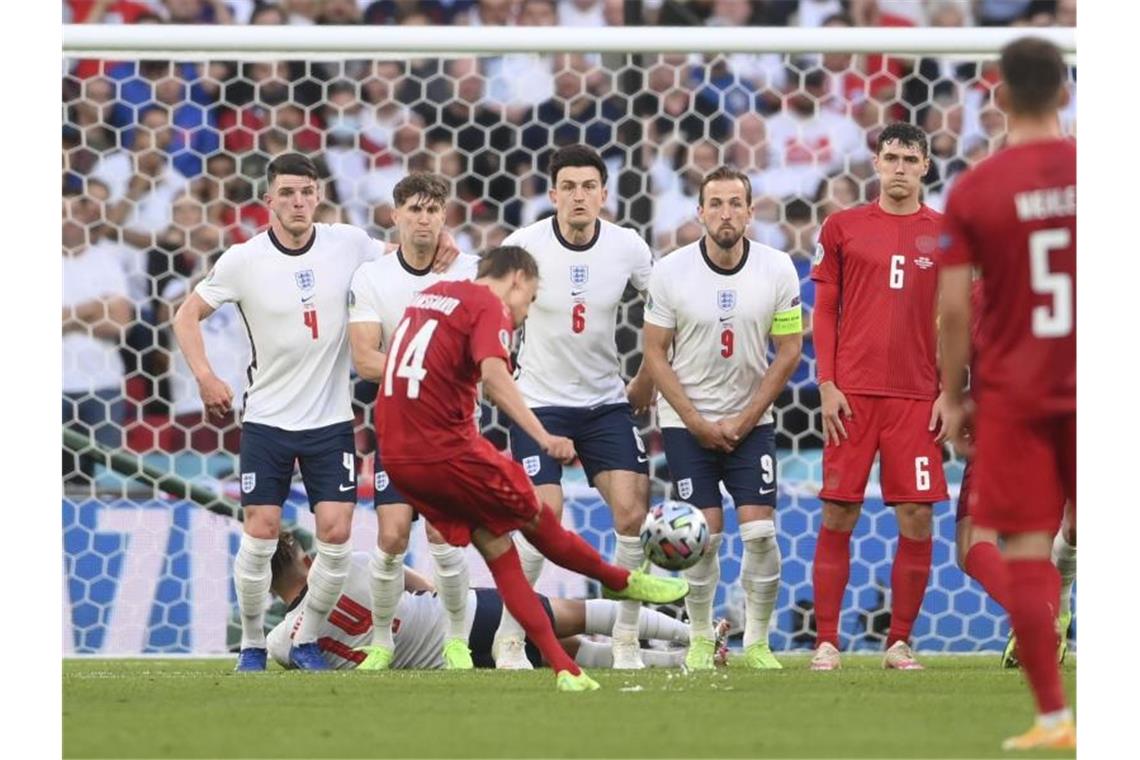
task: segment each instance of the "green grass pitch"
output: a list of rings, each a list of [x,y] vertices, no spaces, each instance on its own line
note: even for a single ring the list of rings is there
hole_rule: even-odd
[[[1002,671],[995,656],[925,656],[925,672],[885,672],[875,656],[847,656],[838,673],[810,673],[805,656],[785,656],[783,672],[748,672],[739,663],[713,673],[686,675],[676,671],[590,671],[603,690],[582,694],[556,693],[552,672],[362,672],[233,674],[231,660],[68,660],[63,665],[63,757],[246,758],[637,757],[652,758],[745,757],[926,758],[1001,757],[1000,740],[1030,726],[1032,702],[1019,671]],[[1071,659],[1063,669],[1070,699],[1075,698],[1075,662]],[[1024,756],[1063,757],[1067,754],[1052,752]]]

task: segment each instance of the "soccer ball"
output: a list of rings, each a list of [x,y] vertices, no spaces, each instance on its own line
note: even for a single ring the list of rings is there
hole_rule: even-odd
[[[650,508],[641,530],[640,539],[647,557],[652,563],[666,570],[682,570],[693,566],[701,559],[709,543],[709,530],[703,512],[690,504],[678,501],[666,501]]]

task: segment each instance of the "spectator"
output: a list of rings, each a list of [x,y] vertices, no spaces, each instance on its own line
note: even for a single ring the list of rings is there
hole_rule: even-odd
[[[495,107],[504,109],[508,119],[515,123],[520,123],[528,108],[534,107],[552,97],[554,93],[552,55],[520,54],[508,54],[503,56],[487,59],[485,63],[490,103]],[[522,0],[516,24],[520,26],[558,26],[557,7],[553,0]]]
[[[674,249],[682,245],[676,234],[684,225],[697,219],[698,193],[702,179],[721,164],[720,148],[711,140],[703,140],[691,146],[682,146],[673,155],[673,176],[677,177],[676,181],[667,187],[661,188],[654,187],[655,202],[653,222],[654,249],[662,251]],[[660,171],[656,176],[664,176]]]
[[[89,241],[90,227],[98,221],[97,204],[87,196],[72,194],[64,198],[62,234],[63,266],[62,332],[63,368],[62,422],[65,428],[77,432],[102,447],[114,449],[121,445],[121,427],[125,417],[125,403],[122,396],[124,370],[119,351],[123,332],[132,319],[132,308],[127,293],[127,284],[118,261],[104,249],[93,248]],[[78,475],[94,476],[94,457],[80,456],[78,462],[65,450],[62,473],[69,484],[88,483]]]
[[[250,25],[286,25],[290,23],[290,16],[280,5],[274,4],[262,4],[258,3],[253,9],[249,18]]]
[[[321,11],[321,0],[282,0],[281,5],[288,17],[288,24],[293,25],[311,25],[316,23]]]
[[[322,0],[320,7],[320,12],[316,19],[316,24],[329,25],[354,25],[362,22],[362,10],[355,0]]]

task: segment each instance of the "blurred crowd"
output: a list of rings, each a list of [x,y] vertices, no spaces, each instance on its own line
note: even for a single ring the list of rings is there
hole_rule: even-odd
[[[1001,144],[1005,120],[992,101],[996,65],[980,60],[827,54],[519,55],[335,61],[66,61],[62,84],[63,120],[65,422],[80,420],[79,404],[106,391],[107,401],[88,411],[87,427],[124,425],[133,449],[234,446],[202,422],[195,385],[171,348],[169,317],[180,299],[227,245],[248,239],[269,222],[259,199],[265,164],[281,151],[298,150],[315,157],[326,180],[318,220],[353,222],[380,239],[391,238],[392,187],[410,170],[438,171],[454,183],[448,222],[462,249],[477,251],[499,243],[511,230],[552,213],[546,194],[545,164],[555,147],[583,141],[599,150],[611,168],[606,217],[641,230],[659,257],[699,237],[696,192],[701,176],[724,162],[750,174],[757,203],[751,237],[792,253],[803,277],[805,304],[813,303],[807,263],[826,215],[876,197],[870,148],[882,126],[899,119],[916,123],[930,134],[933,163],[926,181],[926,202],[938,209],[956,175]],[[396,0],[64,0],[66,23],[556,26],[587,28],[622,25],[860,27],[1075,26],[1076,0]],[[244,327],[236,314],[221,310],[206,329],[240,399],[246,361]],[[811,341],[783,422],[787,431],[810,429]],[[631,375],[640,361],[631,324],[640,324],[639,303],[632,295],[618,340]],[[118,327],[108,308],[85,322],[82,305],[92,299],[125,299],[131,317]],[[96,259],[119,273],[94,292],[88,272]],[[1075,67],[1065,127],[1075,134]]]

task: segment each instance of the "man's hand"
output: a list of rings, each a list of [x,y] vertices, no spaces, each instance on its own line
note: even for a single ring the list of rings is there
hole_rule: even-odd
[[[824,442],[831,445],[839,445],[848,435],[842,421],[842,416],[853,417],[852,411],[845,396],[832,381],[828,381],[820,384],[821,398],[821,408],[823,424]]]
[[[734,450],[740,443],[751,431],[755,426],[754,422],[746,419],[744,413],[740,413],[721,420],[716,423],[724,432],[727,438],[732,444]]]
[[[654,401],[655,388],[647,373],[638,373],[626,387],[626,394],[631,407],[634,414],[641,414],[647,412]]]
[[[974,454],[975,442],[973,434],[975,407],[974,402],[967,396],[961,403],[956,403],[946,399],[943,404],[942,411],[942,418],[944,437],[950,440],[956,453],[961,457],[972,458]]]
[[[233,392],[227,384],[215,375],[209,374],[198,381],[200,397],[207,412],[216,419],[221,420],[232,410]]]
[[[940,393],[932,405],[931,414],[928,430],[932,432],[937,431],[935,439],[935,443],[940,444],[947,440],[948,434],[945,418],[945,409],[948,403],[944,393]]]
[[[549,435],[540,443],[540,447],[545,453],[563,464],[570,464],[576,457],[576,452],[572,440],[566,437]]]
[[[442,230],[440,235],[432,266],[432,270],[438,274],[446,271],[456,259],[460,252],[453,236],[446,230]]]
[[[687,427],[703,448],[730,453],[735,447],[738,441],[730,439],[728,433],[721,425],[711,422],[703,417],[699,417],[691,422],[686,421]]]

